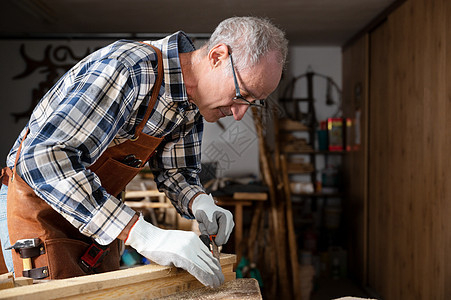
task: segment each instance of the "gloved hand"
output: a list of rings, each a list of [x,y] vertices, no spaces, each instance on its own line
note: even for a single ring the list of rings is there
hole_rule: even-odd
[[[230,211],[224,209],[216,205],[212,196],[204,194],[201,194],[193,200],[192,207],[192,211],[199,225],[199,229],[202,234],[211,235],[216,234],[215,242],[217,246],[221,246],[227,242],[233,229],[234,225],[233,217]]]
[[[224,277],[218,260],[213,257],[210,251],[194,232],[175,230],[164,230],[154,226],[144,220],[142,215],[131,229],[125,243],[137,250],[137,252],[149,259],[161,265],[168,266],[175,266],[186,270],[200,281],[204,285],[212,287],[219,287],[224,281]]]

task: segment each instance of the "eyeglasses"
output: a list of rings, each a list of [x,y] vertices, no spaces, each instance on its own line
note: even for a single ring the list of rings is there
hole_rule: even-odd
[[[248,105],[252,107],[265,107],[265,101],[266,100],[262,99],[255,100],[251,102],[246,99],[241,95],[240,90],[238,83],[236,74],[232,57],[232,56],[229,52],[229,55],[231,63],[235,86],[236,91],[236,95],[233,99],[234,102],[240,104]]]

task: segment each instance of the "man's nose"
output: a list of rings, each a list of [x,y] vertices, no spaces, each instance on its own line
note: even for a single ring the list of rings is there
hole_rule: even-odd
[[[249,107],[248,105],[239,104],[235,104],[231,106],[231,109],[235,120],[240,121],[244,116],[246,112]]]

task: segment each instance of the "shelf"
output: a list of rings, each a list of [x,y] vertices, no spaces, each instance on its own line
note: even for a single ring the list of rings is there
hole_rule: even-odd
[[[290,154],[309,154],[328,155],[343,155],[349,152],[345,151],[320,151],[316,150],[310,151],[298,151],[292,150],[294,151],[283,151],[283,153]]]
[[[311,128],[302,123],[301,122],[289,119],[281,119],[279,122],[279,130],[282,131],[289,131],[287,132],[294,131],[307,131],[307,132],[312,130]]]
[[[307,128],[297,129],[289,129],[291,128],[286,129],[282,128],[284,129],[279,129],[279,131],[284,133],[291,132],[308,132],[316,130],[314,129]]]
[[[292,150],[288,151],[286,150],[281,151],[286,154],[315,154],[315,151],[300,151]]]
[[[290,161],[287,167],[287,173],[290,174],[309,174],[315,172],[315,169],[312,164],[303,162],[296,162],[292,161],[291,163]]]
[[[333,197],[335,198],[339,198],[343,196],[343,194],[339,193],[291,193],[292,195],[297,196],[303,197],[322,198],[329,198]]]
[[[315,154],[332,155],[343,155],[349,152],[347,151],[314,151]]]
[[[309,174],[317,172],[318,171],[312,170],[314,171],[299,171],[293,170],[289,170],[286,172],[290,175],[297,174]]]
[[[308,97],[306,98],[279,98],[279,101],[282,102],[294,102],[292,101],[301,102],[312,102],[315,100],[312,98],[308,98]]]

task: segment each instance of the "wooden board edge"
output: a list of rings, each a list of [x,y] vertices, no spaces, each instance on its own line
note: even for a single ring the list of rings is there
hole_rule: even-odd
[[[148,282],[154,280],[174,278],[177,276],[190,276],[193,280],[198,281],[191,275],[181,269],[156,265],[147,265],[127,269],[98,274],[77,277],[68,279],[56,280],[29,286],[25,286],[7,289],[1,292],[0,299],[11,299],[19,297],[22,299],[36,299],[40,298],[45,299],[52,299],[64,297],[68,297],[80,295],[80,291],[86,294],[100,290],[118,289],[122,286],[131,285],[139,285],[143,282]],[[221,266],[228,272],[231,265],[236,262],[236,255],[230,254],[221,254]],[[232,275],[226,273],[228,279],[232,278]]]

